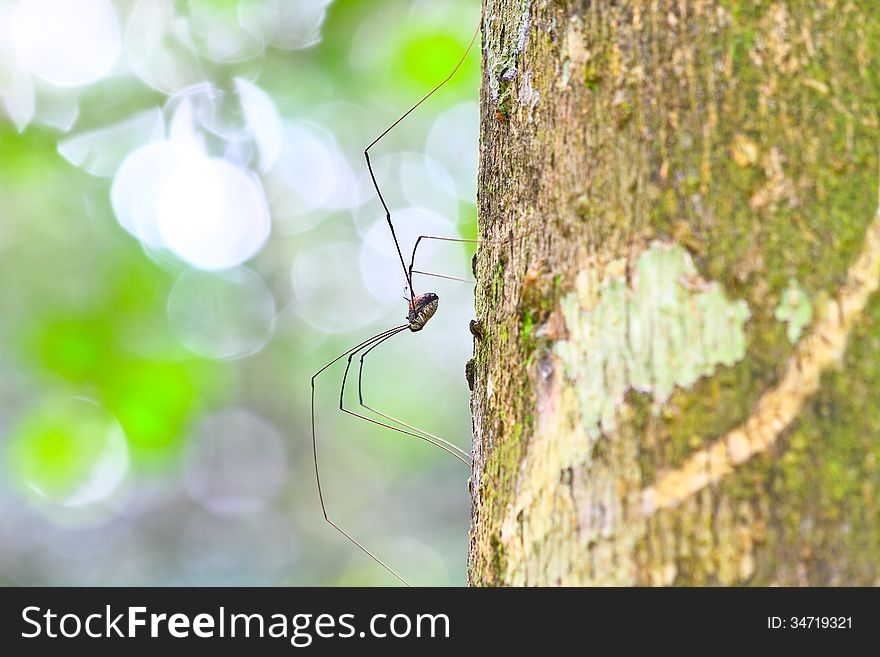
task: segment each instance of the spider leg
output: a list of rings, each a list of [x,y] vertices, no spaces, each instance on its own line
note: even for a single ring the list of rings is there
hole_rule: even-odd
[[[417,250],[422,240],[431,240],[445,242],[467,243],[480,245],[491,244],[497,245],[504,244],[510,241],[509,239],[500,241],[475,239],[444,237],[425,235],[421,235],[416,240],[412,252],[409,266],[407,270],[410,282],[413,274],[418,274],[437,278],[462,282],[470,284],[475,284],[475,280],[446,275],[438,274],[414,269],[414,264]]]
[[[333,365],[347,355],[348,359],[340,391],[340,410],[373,423],[432,443],[460,458],[461,457],[441,442],[433,440],[427,436],[410,432],[361,415],[344,408],[344,394],[346,380],[354,354],[372,346],[375,342],[381,342],[410,327],[407,323],[378,334],[362,342],[339,355],[319,369],[311,378],[311,420],[312,442],[316,481],[322,513],[326,522],[369,557],[402,583],[409,586],[408,582],[383,561],[333,521],[328,515],[321,484],[318,457],[315,422],[315,379]],[[382,194],[371,164],[369,151],[373,147],[417,108],[451,79],[462,65],[477,39],[485,14],[483,7],[480,19],[470,43],[462,56],[449,75],[388,127],[365,148],[364,155],[371,179],[378,197],[385,211],[385,215],[399,258],[409,291],[411,304],[415,307],[415,295],[412,284],[412,275],[406,266],[394,228],[390,210]]]
[[[454,76],[466,59],[479,35],[483,20],[485,8],[483,8],[480,19],[469,45],[450,73],[439,83],[388,127],[365,148],[364,154],[368,170],[376,192],[385,211],[385,215],[402,267],[410,293],[410,300],[415,306],[415,295],[412,284],[412,274],[406,267],[400,246],[392,223],[390,210],[384,199],[372,168],[369,153],[370,149],[374,146],[423,103],[441,88]]]
[[[400,329],[387,335],[383,335],[374,342],[363,346],[359,349],[348,354],[347,361],[340,390],[339,409],[343,412],[366,421],[391,430],[420,439],[441,449],[470,466],[471,461],[455,452],[460,449],[444,440],[435,437],[411,426],[412,431],[403,429],[356,412],[344,407],[344,395],[347,378],[352,362],[353,357],[362,349],[378,345],[405,329]]]
[[[387,414],[372,407],[364,402],[362,388],[365,359],[368,354],[382,343],[389,338],[386,337],[373,343],[361,353],[358,374],[358,396],[360,406],[386,419],[414,432],[418,432],[422,438],[436,445],[440,443],[448,449],[443,449],[448,453],[452,454],[470,468],[472,464],[469,454],[454,444],[444,439]]]
[[[406,329],[409,325],[405,324],[382,332],[364,341],[344,352],[327,363],[311,377],[311,425],[313,456],[317,489],[322,513],[325,521],[344,537],[405,585],[410,586],[402,577],[330,518],[327,510],[321,482],[317,447],[315,417],[315,379],[334,364],[343,358],[360,350],[378,340]]]
[[[316,480],[322,512],[326,522],[369,557],[406,586],[411,586],[403,577],[330,518],[326,508],[320,477],[318,462],[314,403],[315,399],[315,379],[332,365],[342,359],[348,357],[340,388],[339,409],[345,413],[385,428],[414,437],[436,446],[466,463],[470,467],[470,461],[453,451],[443,440],[400,428],[374,419],[345,408],[344,403],[345,388],[353,357],[364,349],[368,349],[408,329],[409,324],[403,324],[375,335],[344,352],[326,364],[311,379],[311,389],[312,441]]]

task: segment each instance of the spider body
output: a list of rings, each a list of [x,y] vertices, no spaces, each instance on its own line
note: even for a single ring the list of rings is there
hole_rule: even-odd
[[[409,328],[412,332],[420,331],[436,312],[439,302],[439,296],[432,292],[427,292],[416,296],[409,303],[409,311],[407,317]]]

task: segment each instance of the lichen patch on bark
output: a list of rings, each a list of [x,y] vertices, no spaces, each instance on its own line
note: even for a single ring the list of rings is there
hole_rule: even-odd
[[[744,357],[746,344],[744,326],[750,314],[745,301],[731,301],[717,283],[704,281],[698,274],[690,257],[680,245],[655,241],[638,257],[632,285],[627,285],[622,266],[608,266],[604,280],[597,284],[595,271],[585,271],[578,278],[578,289],[560,301],[570,339],[557,342],[554,348],[569,381],[578,390],[582,425],[593,443],[603,433],[612,433],[616,427],[616,416],[628,390],[633,389],[648,394],[659,404],[666,401],[675,386],[687,388],[701,377],[711,375],[718,365],[732,365]]]
[[[813,306],[807,294],[796,279],[792,278],[783,293],[780,302],[777,306],[774,315],[777,320],[787,323],[787,337],[791,343],[796,343],[800,337],[804,328],[810,324],[813,318]]]

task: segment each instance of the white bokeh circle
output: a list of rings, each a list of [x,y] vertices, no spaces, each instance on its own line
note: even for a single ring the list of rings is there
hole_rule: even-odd
[[[107,0],[19,0],[12,16],[11,32],[13,48],[19,61],[30,73],[56,87],[69,88],[85,86],[105,77],[113,69],[121,50],[120,26],[112,3]]]
[[[259,251],[267,239],[270,231],[270,217],[262,187],[256,177],[223,159],[203,156],[193,156],[178,160],[178,165],[162,186],[156,210],[158,232],[165,246],[190,265],[207,270],[230,268],[245,262]]]
[[[161,247],[163,243],[156,224],[156,215],[158,198],[168,178],[175,169],[177,161],[177,148],[169,141],[157,141],[138,148],[128,154],[116,172],[111,189],[111,201],[117,220],[121,226],[148,247]]]

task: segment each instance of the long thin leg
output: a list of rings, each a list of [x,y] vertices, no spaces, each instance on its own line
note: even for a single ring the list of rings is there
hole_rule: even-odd
[[[410,586],[401,576],[333,521],[328,515],[320,479],[315,423],[315,381],[317,377],[342,358],[349,356],[340,392],[340,410],[374,423],[421,439],[448,450],[442,443],[431,440],[424,436],[411,433],[357,414],[345,409],[343,403],[345,383],[353,355],[362,349],[372,345],[377,341],[381,342],[409,327],[407,323],[376,335],[344,352],[326,364],[311,377],[311,420],[312,442],[316,481],[322,512],[325,521],[368,556],[406,586]],[[472,48],[479,34],[484,14],[484,8],[480,20],[468,46],[461,58],[447,77],[394,122],[365,148],[364,155],[373,185],[385,212],[386,219],[394,242],[410,293],[411,308],[415,306],[415,293],[413,289],[411,273],[407,269],[391,218],[391,212],[383,197],[370,162],[369,151],[375,145],[410,114],[451,79],[461,66]]]
[[[382,139],[416,109],[449,81],[453,77],[467,57],[479,35],[484,13],[484,9],[472,38],[465,52],[447,77],[436,86],[388,127],[365,148],[364,153],[367,165],[375,190],[384,209],[387,222],[394,242],[410,293],[410,300],[415,307],[415,293],[413,289],[411,273],[407,269],[391,218],[391,212],[384,199],[371,165],[369,154],[370,149]]]
[[[405,585],[410,586],[401,576],[333,521],[328,514],[324,498],[321,482],[317,446],[315,422],[315,381],[317,377],[338,361],[350,354],[355,353],[377,340],[396,333],[408,327],[407,323],[383,332],[364,341],[344,352],[326,364],[311,377],[311,426],[313,455],[317,488],[322,512],[325,521],[348,540]]]
[[[360,406],[392,422],[394,422],[406,428],[419,433],[427,440],[433,444],[441,443],[447,447],[447,453],[451,453],[469,467],[472,467],[469,454],[454,444],[442,438],[382,412],[366,404],[363,398],[362,386],[364,367],[364,362],[368,354],[374,349],[388,339],[387,337],[374,343],[361,353],[358,375],[358,396]]]
[[[457,449],[446,441],[427,435],[422,435],[426,432],[417,433],[402,429],[358,413],[344,407],[344,395],[347,378],[354,355],[360,350],[349,353],[340,391],[339,409],[348,414],[366,421],[391,430],[420,439],[439,448],[462,461],[470,467],[470,461],[456,453],[452,448]],[[370,347],[375,346],[400,332],[396,331],[380,338],[375,342],[370,345]],[[415,431],[421,431],[416,428]],[[364,345],[361,348],[368,346]]]
[[[391,336],[389,336],[375,342],[371,345],[361,354],[358,378],[358,392],[360,405],[369,410],[391,421],[396,422],[409,429],[420,432],[431,439],[441,442],[462,455],[464,458],[459,457],[458,454],[453,454],[471,468],[473,468],[473,463],[469,454],[457,446],[435,435],[408,424],[400,420],[375,409],[368,405],[363,401],[362,387],[362,380],[364,368],[364,362],[367,355]],[[483,471],[483,475],[489,478],[493,485],[495,480],[489,472]],[[449,450],[443,450],[450,454]]]
[[[475,284],[475,280],[457,277],[418,270],[411,270],[411,274],[415,274],[427,276],[447,280],[451,280],[464,283],[471,284]]]
[[[473,239],[445,237],[441,237],[428,235],[421,235],[416,239],[411,256],[408,272],[411,280],[412,274],[418,274],[438,278],[463,282],[471,284],[475,284],[474,280],[422,271],[414,269],[414,263],[418,247],[422,240],[430,240],[448,242],[467,243],[484,245],[485,244],[503,244],[509,242],[509,239],[500,241]]]

